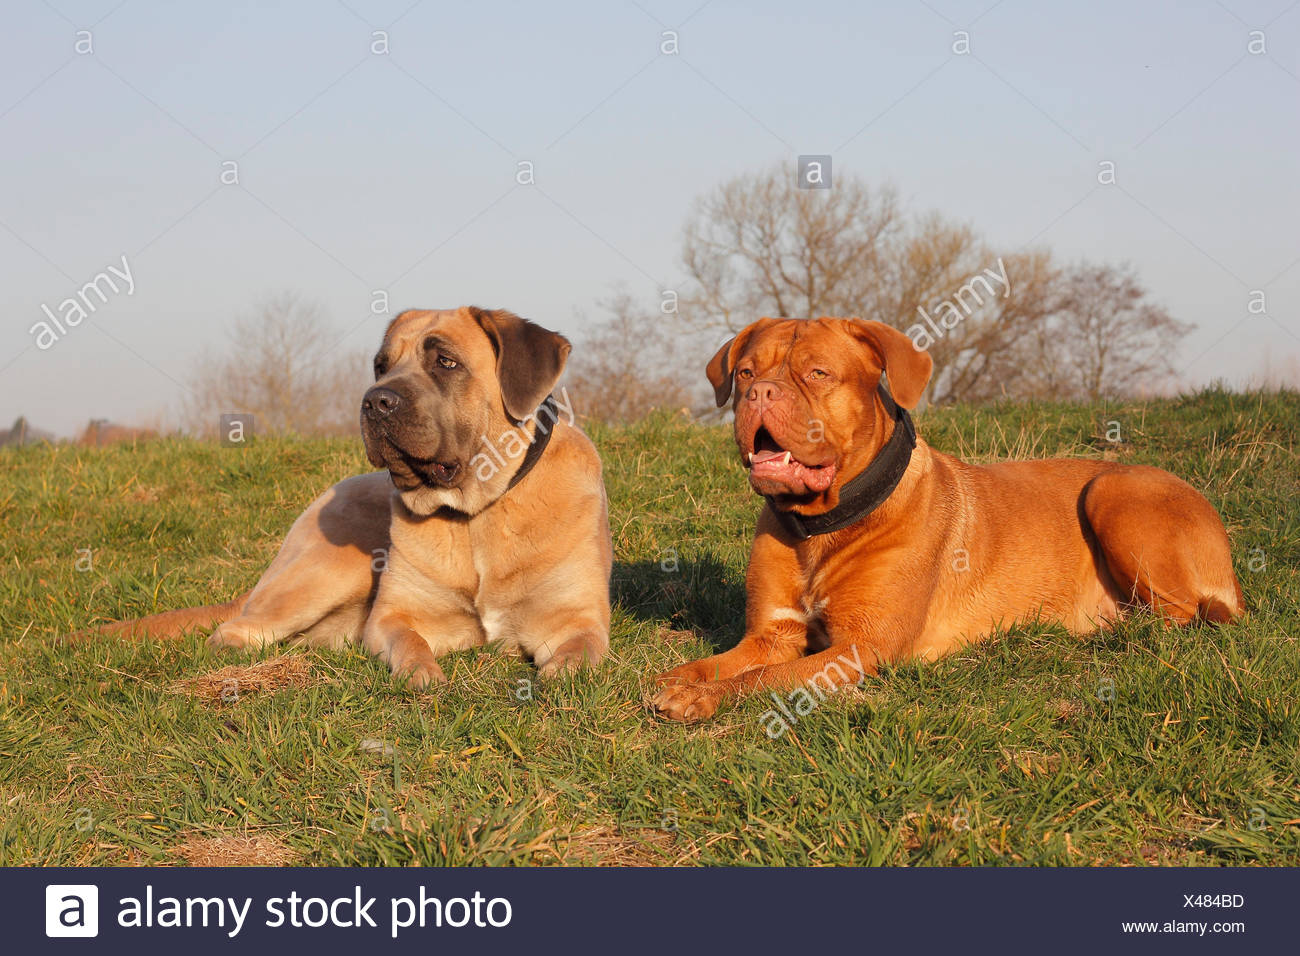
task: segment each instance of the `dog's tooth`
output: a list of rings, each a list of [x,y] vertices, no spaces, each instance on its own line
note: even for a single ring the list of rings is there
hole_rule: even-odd
[[[789,466],[791,462],[792,457],[791,453],[787,451],[783,457],[783,466]]]
[[[748,463],[752,465],[753,459],[753,453],[747,453],[746,459]]]

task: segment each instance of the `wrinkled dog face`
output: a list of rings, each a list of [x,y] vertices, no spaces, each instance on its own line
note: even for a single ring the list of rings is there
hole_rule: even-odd
[[[387,468],[399,490],[411,490],[420,486],[455,487],[467,479],[467,467],[494,412],[502,415],[495,371],[495,358],[488,338],[474,320],[460,310],[452,312],[410,311],[400,314],[389,327],[374,360],[375,384],[364,396],[361,409],[361,426],[368,458],[376,466]]]
[[[479,487],[469,461],[483,449],[483,437],[531,413],[551,390],[562,371],[570,346],[565,338],[507,312],[464,307],[445,311],[412,310],[401,313],[392,322],[374,359],[375,383],[364,396],[361,407],[361,428],[368,458],[374,466],[386,468],[409,504],[424,500],[434,509],[442,505],[461,507],[492,492]]]
[[[903,407],[914,407],[932,367],[928,355],[915,351],[906,335],[879,323],[852,319],[782,320],[764,318],[747,327],[716,354],[707,371],[720,407],[734,394],[735,439],[753,489],[787,507],[810,505],[820,511],[835,505],[841,485],[866,467],[886,438],[886,418],[877,387],[887,365],[894,396]]]

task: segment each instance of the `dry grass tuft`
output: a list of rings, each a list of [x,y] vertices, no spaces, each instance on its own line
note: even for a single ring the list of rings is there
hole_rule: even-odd
[[[310,660],[302,655],[288,654],[247,665],[231,665],[209,673],[179,681],[173,687],[174,692],[190,695],[206,701],[222,703],[236,703],[241,696],[252,693],[273,692],[288,688],[304,688],[324,681],[314,675]]]
[[[598,826],[572,832],[564,839],[560,862],[577,865],[614,866],[651,866],[680,865],[685,861],[673,831],[658,827],[637,827],[630,830],[613,826]]]
[[[1049,701],[1047,706],[1050,716],[1059,721],[1072,721],[1084,714],[1085,708],[1082,700],[1071,698],[1061,698]]]
[[[272,836],[221,835],[203,837],[195,836],[170,851],[192,866],[200,867],[219,866],[282,866],[292,864],[297,858],[297,853]]]
[[[687,630],[678,630],[665,627],[660,627],[656,632],[656,641],[667,644],[682,644],[692,642],[696,640],[696,636],[694,632]]]

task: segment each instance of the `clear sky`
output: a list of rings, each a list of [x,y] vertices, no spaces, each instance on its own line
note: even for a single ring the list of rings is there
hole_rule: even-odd
[[[910,206],[971,223],[1000,249],[1045,243],[1063,258],[1133,263],[1159,303],[1198,327],[1180,349],[1184,382],[1240,381],[1300,354],[1300,8],[1289,0],[1058,3],[1023,0],[900,0],[888,3],[647,0],[580,3],[468,2],[162,2],[158,0],[13,0],[4,4],[0,54],[0,428],[25,413],[35,425],[68,435],[94,416],[131,423],[176,408],[189,373],[239,313],[275,291],[297,291],[322,304],[350,348],[375,345],[386,319],[371,314],[372,290],[386,289],[394,309],[474,304],[511,309],[573,335],[617,282],[657,309],[659,289],[678,285],[681,227],[695,196],[728,177],[813,153],[833,155],[833,171],[895,184]],[[126,255],[133,283],[43,351],[29,330],[44,313]],[[535,184],[516,185],[518,162],[533,163]],[[239,185],[221,184],[224,161],[237,162]],[[1098,184],[1099,163],[1115,163],[1115,185]],[[1264,290],[1266,315],[1247,310],[1254,289]],[[661,53],[666,29],[677,31],[677,53]],[[89,30],[93,52],[77,53],[78,30]]]

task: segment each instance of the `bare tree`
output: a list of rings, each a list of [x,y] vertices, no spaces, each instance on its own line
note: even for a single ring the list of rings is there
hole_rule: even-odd
[[[581,417],[610,424],[632,422],[657,409],[682,410],[695,414],[712,410],[712,402],[707,400],[702,362],[683,362],[683,352],[694,360],[698,354],[681,347],[681,337],[671,334],[665,323],[666,317],[657,310],[641,308],[627,290],[619,290],[598,305],[607,315],[587,330],[576,343],[563,380]]]
[[[691,282],[683,300],[683,314],[691,328],[733,332],[763,314],[780,317],[853,316],[878,319],[905,331],[916,329],[914,339],[936,362],[931,400],[990,397],[1007,387],[1006,377],[1018,367],[1009,358],[1021,337],[1047,314],[1047,288],[1055,277],[1045,253],[998,256],[968,226],[947,222],[936,214],[908,218],[891,188],[872,191],[862,180],[842,176],[830,190],[800,190],[790,172],[780,167],[730,180],[698,201],[686,227],[682,258]],[[926,322],[932,311],[954,297],[959,319],[949,312],[944,323]],[[1006,289],[990,284],[988,274],[1008,275]]]
[[[369,356],[364,351],[335,349],[337,337],[319,306],[290,293],[280,293],[265,300],[254,313],[238,318],[230,331],[228,348],[222,354],[197,360],[191,379],[191,394],[184,400],[183,417],[190,430],[210,434],[222,413],[252,413],[258,432],[314,434],[350,434],[356,431],[360,398],[369,381]]]
[[[999,254],[982,243],[969,227],[947,223],[935,214],[918,220],[907,236],[887,255],[888,271],[880,276],[874,307],[851,314],[880,320],[903,331],[929,353],[935,365],[928,399],[935,403],[982,401],[1024,391],[1023,342],[1045,325],[1056,305],[1058,273],[1046,251]]]
[[[852,313],[871,300],[875,285],[873,274],[883,267],[880,260],[892,234],[900,228],[896,195],[889,189],[872,192],[862,182],[848,178],[830,190],[795,189],[793,177],[779,167],[766,172],[732,179],[697,201],[685,230],[682,260],[693,283],[682,315],[696,328],[734,333],[760,315],[805,316]]]
[[[1002,396],[1106,394],[1168,370],[1162,363],[1186,328],[1143,300],[1143,291],[1131,274],[1100,266],[1081,266],[1063,273],[1044,249],[998,254],[969,227],[935,215],[907,216],[892,189],[873,190],[854,177],[840,177],[831,190],[800,190],[791,171],[780,167],[730,180],[698,200],[685,228],[682,258],[689,280],[681,302],[686,327],[730,334],[764,314],[780,317],[854,316],[877,319],[908,333],[935,361],[930,401],[980,401]]]
[[[1091,400],[1164,391],[1174,383],[1175,364],[1171,360],[1180,342],[1195,326],[1174,319],[1166,309],[1150,301],[1130,266],[1081,263],[1062,273],[1058,301],[1051,320],[1035,343],[1032,356],[1027,362],[1032,392],[1050,397],[1067,397]]]

